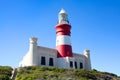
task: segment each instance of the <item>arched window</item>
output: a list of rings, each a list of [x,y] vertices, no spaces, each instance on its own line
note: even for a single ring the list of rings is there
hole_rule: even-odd
[[[80,62],[80,69],[83,69],[83,64],[84,63]]]
[[[41,65],[46,65],[46,62],[45,57],[42,56],[41,59]]]
[[[49,66],[54,66],[54,63],[53,58],[49,58]]]
[[[73,68],[73,63],[74,62],[70,61],[70,68]]]
[[[77,69],[77,62],[75,60],[75,69]]]

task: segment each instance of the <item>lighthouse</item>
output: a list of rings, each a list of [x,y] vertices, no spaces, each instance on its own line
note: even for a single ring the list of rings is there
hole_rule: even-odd
[[[72,53],[71,40],[71,36],[70,38],[71,31],[70,33],[71,26],[68,20],[68,16],[66,12],[64,12],[66,11],[62,9],[59,13],[58,18],[58,24],[56,26],[56,42],[57,56],[58,58],[67,57],[72,57]]]
[[[56,49],[48,48],[49,47],[40,46],[37,44],[38,38],[34,37],[30,38],[30,45],[29,49],[27,53],[23,58],[19,65],[20,67],[31,66],[44,66],[53,67],[73,69],[80,69],[91,70],[91,65],[90,54],[90,50],[86,50],[85,49],[84,54],[76,53],[72,52],[71,37],[71,26],[68,19],[68,16],[65,10],[62,9],[58,14],[58,22],[56,26],[55,25],[56,35]]]
[[[71,34],[70,29],[71,31],[71,26],[68,20],[68,16],[66,12],[64,12],[66,11],[62,9],[59,13],[58,16],[58,22],[55,28],[56,30],[56,44],[57,56],[59,65],[58,63],[59,68],[60,67],[64,67],[62,68],[68,67],[69,69],[69,58],[73,57],[72,51],[71,40]]]

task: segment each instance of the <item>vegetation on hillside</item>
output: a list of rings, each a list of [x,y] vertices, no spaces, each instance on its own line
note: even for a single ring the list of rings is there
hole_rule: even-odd
[[[120,78],[118,78],[118,76],[112,73],[102,72],[95,70],[90,70],[90,71],[79,69],[74,69],[76,70],[72,69],[68,69],[58,68],[50,67],[52,68],[46,67],[25,67],[23,68],[19,68],[19,69],[17,73],[16,80],[120,80]]]
[[[11,71],[12,73],[12,68],[8,66],[0,66],[0,80],[10,80],[11,74],[12,74]]]
[[[112,73],[105,72],[101,72],[94,69],[95,70],[86,71],[88,70],[76,69],[68,69],[58,68],[50,67],[52,68],[48,67],[25,67],[23,68],[19,68],[17,72],[16,80],[120,80],[120,77],[119,77],[116,75]],[[11,67],[7,66],[0,66],[0,80],[11,80],[10,77],[11,77],[11,73],[13,69]]]

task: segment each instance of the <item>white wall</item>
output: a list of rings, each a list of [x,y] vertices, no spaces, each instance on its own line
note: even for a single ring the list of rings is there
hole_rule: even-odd
[[[56,62],[57,55],[57,51],[54,49],[52,49],[44,47],[38,46],[38,53],[39,57],[38,60],[38,64],[41,65],[41,58],[42,56],[46,58],[46,66],[49,66],[49,58],[53,58],[54,62],[54,66],[57,67],[57,60]]]
[[[88,67],[91,67],[91,65],[88,65],[88,61],[85,55],[80,54],[76,53],[73,53],[73,57],[67,57],[61,58],[57,58],[57,53],[56,49],[47,48],[45,47],[37,46],[38,61],[37,65],[38,63],[38,66],[49,66],[49,58],[53,58],[54,63],[54,67],[65,68],[70,68],[70,61],[72,61],[73,63],[73,68],[75,68],[75,63],[74,65],[75,60],[77,63],[77,67],[79,70],[80,66],[80,62],[84,63],[83,64],[83,69],[89,70],[88,69]],[[27,66],[31,66],[31,59],[30,61],[31,57],[30,59],[31,56],[29,51],[24,57],[22,61],[20,62],[20,66],[22,64],[21,68],[22,67]],[[46,65],[41,65],[41,58],[42,56],[45,57],[46,61]]]

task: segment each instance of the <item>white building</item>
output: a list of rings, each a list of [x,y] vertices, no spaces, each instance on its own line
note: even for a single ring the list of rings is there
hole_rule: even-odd
[[[69,68],[82,69],[89,70],[91,69],[90,54],[90,50],[84,50],[84,53],[82,54],[74,53],[72,52],[72,48],[70,36],[71,32],[70,33],[71,25],[69,23],[67,13],[62,9],[59,14],[58,24],[56,26],[56,49],[53,49],[40,46],[37,45],[37,38],[34,37],[30,38],[30,45],[28,53],[24,56],[22,61],[20,62],[19,67],[32,66],[50,66],[62,68]]]

